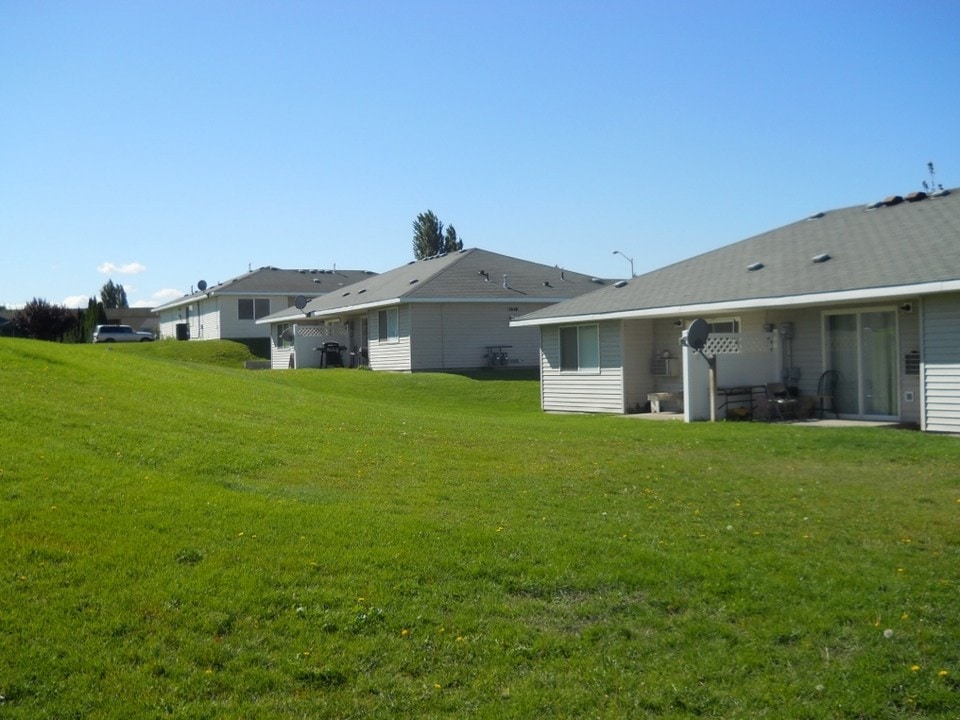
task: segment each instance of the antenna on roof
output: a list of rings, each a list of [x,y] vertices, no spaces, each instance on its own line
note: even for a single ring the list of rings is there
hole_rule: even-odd
[[[930,181],[929,186],[926,181],[923,181],[922,185],[927,192],[933,192],[937,190],[943,190],[942,184],[938,186],[935,180],[935,169],[932,161],[927,163],[927,167],[930,177]]]

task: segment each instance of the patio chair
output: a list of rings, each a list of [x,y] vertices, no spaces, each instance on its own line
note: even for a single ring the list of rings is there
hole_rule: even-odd
[[[772,382],[765,385],[765,396],[767,408],[767,417],[779,419],[796,418],[798,413],[798,399],[790,394],[785,384],[781,382]]]
[[[836,393],[839,377],[837,370],[827,370],[821,374],[818,383],[817,397],[818,405],[819,419],[823,419],[826,406],[829,405],[830,409],[838,420],[839,418],[836,402]]]

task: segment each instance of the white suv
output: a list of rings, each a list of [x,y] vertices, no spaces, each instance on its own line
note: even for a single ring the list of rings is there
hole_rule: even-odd
[[[131,326],[125,325],[97,325],[93,334],[93,343],[100,343],[125,342],[146,342],[153,341],[154,337],[152,333],[135,331]]]

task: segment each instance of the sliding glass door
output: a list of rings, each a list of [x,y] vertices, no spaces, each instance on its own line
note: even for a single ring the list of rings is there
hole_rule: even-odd
[[[898,380],[896,315],[894,311],[881,311],[834,313],[825,315],[824,326],[826,358],[826,368],[838,371],[837,406],[840,413],[848,416],[888,418],[898,416]]]

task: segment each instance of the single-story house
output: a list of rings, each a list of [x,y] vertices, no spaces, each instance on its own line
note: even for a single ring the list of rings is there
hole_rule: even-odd
[[[157,335],[159,327],[159,320],[155,312],[149,308],[133,307],[129,308],[105,308],[104,312],[109,324],[129,325],[139,331],[151,332]]]
[[[299,297],[309,299],[329,293],[336,293],[352,283],[371,277],[375,273],[355,270],[283,269],[272,267],[263,267],[209,287],[204,281],[199,281],[197,289],[182,297],[154,308],[153,312],[159,315],[159,333],[161,338],[175,338],[183,340],[203,340],[228,339],[248,343],[255,352],[267,357],[269,328],[257,324],[257,320],[294,305]]]
[[[368,277],[339,291],[309,301],[301,307],[294,306],[257,321],[270,331],[272,368],[320,367],[330,363],[329,346],[340,346],[344,349],[336,360],[377,370],[404,371],[454,371],[487,367],[536,368],[539,362],[539,331],[535,328],[510,328],[510,320],[522,314],[589,292],[605,282],[599,278],[478,249],[466,249],[409,263],[376,276]]]
[[[844,418],[885,420],[913,424],[930,431],[960,432],[960,191],[940,191],[891,197],[866,205],[816,213],[808,218],[515,319],[512,327],[541,329],[541,393],[543,410],[627,413],[673,401],[681,404],[685,420],[744,416],[770,403],[765,396],[767,383],[781,383],[801,413],[819,412],[820,395],[834,395],[824,401],[826,413]],[[715,358],[715,391],[711,391],[707,359],[679,342],[692,320],[705,319],[710,331],[703,354]],[[821,379],[832,380],[835,387],[822,392]]]

